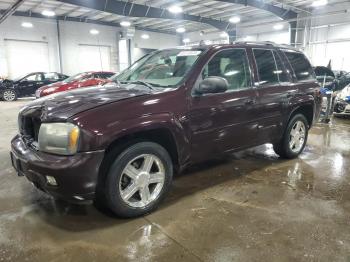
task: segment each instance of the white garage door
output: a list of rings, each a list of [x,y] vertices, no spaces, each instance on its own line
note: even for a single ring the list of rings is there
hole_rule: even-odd
[[[10,78],[14,78],[28,73],[40,71],[49,71],[49,62],[48,43],[46,42],[18,41],[20,40],[5,40],[6,56],[7,63],[8,67],[8,73]]]
[[[79,45],[79,61],[78,63],[80,72],[89,71],[110,71],[111,69],[111,48],[108,46],[104,46],[84,45]]]

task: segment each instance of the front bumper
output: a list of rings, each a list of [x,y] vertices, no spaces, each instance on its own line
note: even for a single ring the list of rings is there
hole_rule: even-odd
[[[16,170],[19,176],[24,176],[38,188],[54,197],[74,202],[93,200],[95,195],[95,190],[98,178],[99,168],[102,162],[104,155],[104,150],[89,152],[78,153],[72,156],[60,156],[37,151],[28,147],[19,135],[18,135],[11,140],[11,156],[12,164]],[[57,182],[57,186],[49,185],[45,176],[53,176]]]
[[[334,112],[334,116],[350,116],[350,104],[346,102],[339,102],[337,103],[336,103]]]

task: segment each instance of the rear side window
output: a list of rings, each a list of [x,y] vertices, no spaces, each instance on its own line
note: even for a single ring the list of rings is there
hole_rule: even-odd
[[[275,51],[273,52],[276,63],[277,69],[276,73],[278,76],[279,82],[289,82],[290,80],[287,72],[279,55]]]
[[[253,50],[257,66],[260,80],[259,84],[274,84],[279,83],[278,74],[278,69],[277,69],[275,60],[273,55],[272,50],[259,49],[255,49]]]
[[[284,51],[284,53],[289,61],[293,69],[298,81],[312,80],[316,79],[315,78],[314,72],[310,63],[304,54],[298,52],[290,51]]]
[[[113,73],[102,73],[101,75],[100,73],[100,78],[105,79],[106,79],[114,75]]]
[[[59,75],[56,73],[45,73],[44,75],[44,79],[47,80],[57,80],[59,79]]]

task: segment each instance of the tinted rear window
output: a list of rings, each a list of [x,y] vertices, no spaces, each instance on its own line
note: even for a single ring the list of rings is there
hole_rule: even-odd
[[[260,80],[260,84],[268,84],[279,83],[279,82],[275,60],[271,50],[259,49],[255,49],[253,50],[258,69],[259,76]]]
[[[273,52],[275,59],[277,67],[277,69],[276,73],[280,82],[290,82],[288,74],[280,57],[276,51],[273,51]]]
[[[311,65],[308,60],[305,56],[304,54],[298,52],[288,51],[284,51],[284,53],[289,61],[293,69],[298,81],[312,80],[316,79],[315,78],[314,72]]]

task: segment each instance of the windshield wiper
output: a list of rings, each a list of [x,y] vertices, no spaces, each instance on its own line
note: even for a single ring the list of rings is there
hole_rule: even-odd
[[[126,83],[131,84],[139,84],[143,85],[147,87],[151,90],[154,90],[153,86],[149,83],[144,81],[138,80],[134,80],[136,81],[130,81],[129,83],[129,81]]]

